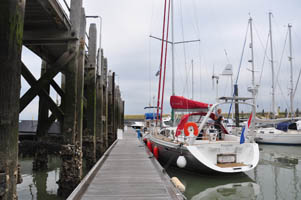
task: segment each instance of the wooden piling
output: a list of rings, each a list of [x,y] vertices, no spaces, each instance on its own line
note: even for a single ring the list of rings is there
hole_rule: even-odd
[[[115,113],[114,96],[115,86],[114,79],[115,73],[112,73],[110,70],[108,77],[108,142],[109,146],[113,143],[114,139],[114,125]]]
[[[102,155],[103,141],[103,133],[102,116],[102,106],[103,102],[102,87],[102,83],[101,76],[99,75],[97,75],[96,80],[96,157],[97,161]],[[100,57],[99,58],[100,60]]]
[[[88,62],[85,67],[85,96],[87,100],[86,118],[87,122],[87,127],[85,128],[83,141],[84,155],[86,162],[87,169],[91,169],[96,162],[96,59],[97,39],[97,35],[96,24],[91,24],[89,30],[89,45],[88,58]]]
[[[77,113],[76,136],[75,140],[76,140],[79,147],[82,150],[82,146],[83,128],[83,113],[84,113],[83,109],[84,105],[83,101],[84,97],[84,76],[85,58],[86,54],[85,53],[85,46],[86,38],[85,40],[86,28],[86,21],[85,10],[83,7],[81,10],[81,18],[80,31],[79,38],[80,42],[79,47],[78,64],[77,79],[77,106],[78,104]],[[80,177],[82,177],[82,166],[81,167],[80,170]],[[82,152],[83,151],[80,151],[81,155],[81,165],[82,165]]]
[[[18,174],[17,170],[18,156],[18,136],[19,114],[20,79],[21,69],[21,57],[23,33],[24,17],[25,1],[13,0],[1,0],[0,7],[0,66],[0,143],[0,199],[6,200],[17,199],[16,190],[17,178]]]
[[[104,151],[109,147],[108,136],[108,87],[107,89],[108,81],[107,73],[108,67],[108,63],[107,58],[103,58],[102,73],[101,75],[103,83],[103,107],[102,105],[103,111],[103,133]]]
[[[61,151],[62,163],[60,174],[60,178],[58,182],[59,186],[58,193],[60,196],[67,197],[79,183],[81,179],[82,162],[81,151],[81,146],[80,141],[76,141],[77,136],[78,132],[76,132],[77,128],[77,121],[78,111],[81,107],[77,100],[78,91],[78,87],[77,83],[78,79],[79,53],[80,44],[80,40],[68,41],[68,51],[74,53],[75,55],[70,61],[65,68],[65,86],[64,109],[63,136],[64,144]],[[80,33],[80,28],[82,16],[82,0],[71,0],[70,20],[72,25],[71,35],[79,39]]]
[[[39,99],[39,106],[38,121],[36,137],[37,137],[37,143],[34,161],[33,162],[33,170],[40,170],[47,169],[48,159],[48,155],[46,147],[45,149],[45,144],[47,141],[46,137],[47,135],[48,130],[47,126],[49,107],[48,109],[47,101],[44,96],[40,96]],[[44,61],[42,61],[41,72],[41,76],[46,73],[47,69],[47,63]],[[50,85],[48,84],[43,87],[43,88],[47,95],[49,96],[50,89]]]

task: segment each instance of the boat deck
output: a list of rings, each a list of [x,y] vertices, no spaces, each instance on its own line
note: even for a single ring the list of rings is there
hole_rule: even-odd
[[[215,165],[222,168],[239,167],[248,166],[242,163],[219,163]]]
[[[152,155],[147,151],[145,147],[137,138],[135,131],[131,127],[130,129],[123,134],[123,139],[117,141],[115,145],[110,152],[103,155],[106,159],[96,172],[89,175],[94,178],[90,181],[83,181],[71,195],[68,199],[81,199],[85,200],[102,199],[111,200],[115,199],[132,200],[142,199],[149,200],[154,200],[158,199],[162,200],[183,199],[183,197],[172,185],[168,176],[162,173],[162,168]],[[100,164],[99,160],[98,163],[91,171]]]

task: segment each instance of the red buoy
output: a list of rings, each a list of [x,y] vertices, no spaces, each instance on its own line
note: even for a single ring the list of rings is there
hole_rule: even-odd
[[[159,156],[159,150],[157,146],[154,146],[153,151],[153,155],[154,155],[157,160]]]
[[[152,152],[152,144],[149,139],[148,141],[147,139],[147,145],[148,149]]]

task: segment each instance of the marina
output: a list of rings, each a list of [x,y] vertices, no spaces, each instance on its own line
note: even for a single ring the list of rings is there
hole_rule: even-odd
[[[234,2],[183,0],[130,1],[41,0],[1,0],[0,9],[0,200],[64,200],[96,199],[113,200],[203,200],[212,199],[221,200],[244,199],[269,200],[301,200],[301,119],[299,110],[301,94],[299,84],[301,73],[299,25],[301,3],[296,0],[290,2],[250,0]]]
[[[180,181],[184,184],[186,189],[183,194],[186,198],[195,200],[200,199],[207,199],[210,197],[220,199],[255,199],[259,200],[270,199],[290,199],[295,200],[300,199],[301,181],[301,158],[300,147],[296,146],[260,145],[260,160],[258,166],[253,170],[249,172],[232,175],[210,175],[194,173],[184,170],[180,170],[174,167],[170,167],[166,168],[169,177],[177,176]],[[55,193],[58,187],[56,183],[58,179],[60,162],[60,158],[51,158],[49,171],[45,172],[33,173],[31,169],[32,158],[30,159],[21,159],[20,161],[23,177],[23,183],[18,186],[18,195],[20,199],[33,199],[42,200],[46,198],[56,200],[61,200]],[[151,162],[135,135],[133,134],[129,143],[139,149],[139,156],[144,160]],[[137,182],[138,177],[131,180]],[[142,181],[145,185],[149,185],[146,181]],[[124,176],[123,180],[127,179]],[[140,163],[139,167],[142,169]],[[136,190],[130,190],[133,192]],[[150,179],[155,180],[155,178]]]

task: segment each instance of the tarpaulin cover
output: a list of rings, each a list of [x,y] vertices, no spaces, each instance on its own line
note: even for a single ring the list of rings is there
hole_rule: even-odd
[[[153,120],[157,118],[157,113],[145,113],[145,119],[148,120]],[[159,113],[159,117],[160,119],[160,115]]]
[[[174,109],[188,109],[186,110],[193,109],[208,109],[208,108],[210,105],[209,104],[196,101],[188,99],[184,97],[178,96],[171,96],[170,99],[170,104],[173,110]]]
[[[289,126],[291,123],[289,122],[280,122],[282,123],[278,123],[276,127],[276,129],[284,131],[287,131]]]

